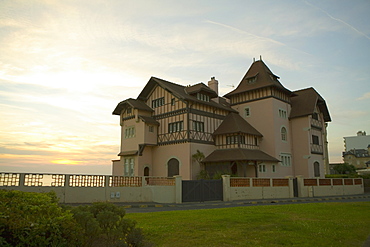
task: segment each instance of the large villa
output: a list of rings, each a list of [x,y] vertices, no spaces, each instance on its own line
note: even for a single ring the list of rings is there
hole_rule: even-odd
[[[312,87],[292,92],[281,84],[278,76],[273,73],[262,60],[254,61],[237,87],[232,91],[223,96],[219,95],[218,82],[213,76],[207,85],[200,83],[190,86],[185,86],[154,77],[150,78],[148,82],[136,99],[130,98],[119,103],[113,111],[113,115],[118,115],[121,128],[121,146],[118,160],[113,160],[112,172],[114,176],[171,176],[179,175],[186,180],[195,179],[203,169],[210,175],[217,173],[232,174],[241,177],[281,177],[302,175],[304,177],[324,177],[328,167],[327,123],[332,121],[324,98]],[[203,159],[194,159],[193,154],[197,154]]]

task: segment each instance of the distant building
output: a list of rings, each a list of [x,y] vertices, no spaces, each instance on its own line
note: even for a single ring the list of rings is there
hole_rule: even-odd
[[[358,131],[356,136],[344,137],[344,142],[345,150],[342,154],[344,162],[353,165],[358,169],[367,168],[365,167],[370,167],[370,136],[366,135],[366,131]]]
[[[352,149],[343,153],[343,158],[344,162],[352,165],[356,167],[354,168],[361,169],[369,167],[370,167],[370,143],[367,147],[367,149]]]
[[[349,151],[355,149],[366,149],[370,143],[370,135],[366,135],[366,132],[364,131],[358,131],[356,136],[344,137],[344,141],[345,151]]]
[[[136,99],[127,99],[119,103],[112,114],[120,116],[121,134],[121,149],[118,155],[121,159],[113,161],[112,173],[116,176],[169,176],[180,175],[185,179],[194,179],[203,168],[212,174],[217,172],[228,173],[245,177],[280,177],[301,175],[305,177],[323,177],[329,171],[327,143],[327,122],[332,121],[325,101],[313,87],[295,91],[291,91],[283,86],[276,75],[272,73],[263,61],[259,60],[253,63],[235,90],[222,97],[218,96],[218,82],[213,76],[207,85],[200,83],[190,86],[184,86],[153,77],[148,82]],[[200,165],[192,157],[198,150],[206,156]]]

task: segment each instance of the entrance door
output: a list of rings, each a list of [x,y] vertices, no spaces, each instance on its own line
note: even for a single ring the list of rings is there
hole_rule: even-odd
[[[178,175],[179,175],[179,161],[177,159],[173,158],[171,158],[168,162],[168,177],[172,177]]]

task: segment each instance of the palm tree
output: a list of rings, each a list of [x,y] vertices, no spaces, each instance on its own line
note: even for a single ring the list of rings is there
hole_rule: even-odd
[[[198,150],[197,150],[195,154],[192,155],[192,158],[200,165],[201,169],[201,170],[205,170],[204,164],[201,163],[201,162],[205,157],[204,153]]]

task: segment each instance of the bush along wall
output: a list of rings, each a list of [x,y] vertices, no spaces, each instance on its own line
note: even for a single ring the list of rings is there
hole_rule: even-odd
[[[135,222],[124,218],[125,214],[124,209],[108,202],[99,202],[88,206],[70,207],[62,207],[58,205],[58,200],[54,192],[46,193],[38,193],[0,190],[0,246],[10,247],[11,246],[33,246],[37,247],[50,246],[136,246],[148,246],[149,244],[144,242],[144,238],[140,229],[135,227]]]

